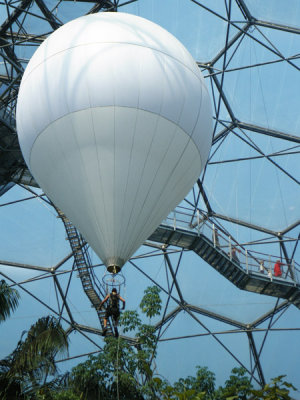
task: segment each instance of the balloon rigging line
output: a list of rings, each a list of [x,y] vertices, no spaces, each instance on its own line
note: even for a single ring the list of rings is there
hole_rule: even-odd
[[[119,348],[120,338],[118,335],[117,344],[117,399],[119,400]]]

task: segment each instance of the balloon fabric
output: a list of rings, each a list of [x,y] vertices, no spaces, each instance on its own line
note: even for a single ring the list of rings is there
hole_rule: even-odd
[[[196,62],[182,44],[166,30],[147,20],[130,14],[105,12],[81,17],[64,25],[49,36],[37,50],[27,66],[20,87],[17,106],[17,131],[24,158],[33,176],[54,204],[62,210],[82,234],[110,271],[117,272],[192,188],[207,160],[212,140],[212,118],[209,94]]]

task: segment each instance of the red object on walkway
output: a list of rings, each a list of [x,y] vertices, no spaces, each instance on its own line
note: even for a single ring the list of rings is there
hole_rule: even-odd
[[[280,277],[282,276],[282,272],[281,268],[282,262],[281,264],[280,260],[277,260],[274,266],[274,276],[276,277]]]

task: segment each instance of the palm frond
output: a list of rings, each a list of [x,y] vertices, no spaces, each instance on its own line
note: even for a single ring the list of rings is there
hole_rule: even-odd
[[[0,284],[0,322],[6,320],[17,307],[19,303],[19,293],[14,289],[9,287],[5,281],[1,279]]]
[[[30,380],[40,382],[46,375],[55,375],[57,371],[55,360],[57,354],[65,354],[68,350],[68,338],[59,321],[54,316],[48,316],[39,319],[29,330],[24,341],[20,340],[16,349],[12,355],[13,361],[9,372],[10,376],[21,376],[27,374]]]

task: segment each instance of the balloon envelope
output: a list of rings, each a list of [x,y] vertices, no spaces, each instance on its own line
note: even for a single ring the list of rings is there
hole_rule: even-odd
[[[53,33],[38,49],[28,64],[21,83],[17,106],[17,129],[24,158],[37,182],[49,197],[67,216],[79,230],[105,264],[113,271],[120,268],[191,189],[207,160],[210,148],[212,135],[211,108],[208,92],[199,69],[190,54],[176,38],[154,23],[133,15],[118,13],[100,13],[79,18],[66,24]]]

